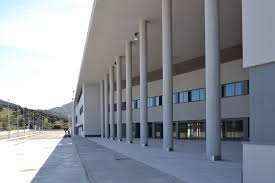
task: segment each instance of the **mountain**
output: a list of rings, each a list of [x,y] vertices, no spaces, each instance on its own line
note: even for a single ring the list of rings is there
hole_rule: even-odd
[[[69,103],[68,103],[60,107],[56,107],[48,110],[49,111],[58,115],[58,114],[63,116],[64,117],[68,118],[66,117],[71,116],[72,110],[72,102],[71,102]]]

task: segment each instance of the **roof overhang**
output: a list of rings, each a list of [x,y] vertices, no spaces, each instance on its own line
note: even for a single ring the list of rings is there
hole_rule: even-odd
[[[149,21],[148,28],[148,70],[151,71],[161,68],[162,64],[161,21],[161,0],[95,0],[94,3],[88,32],[80,71],[77,85],[76,96],[78,95],[83,84],[92,84],[99,83],[104,77],[111,65],[113,65],[116,57],[125,55],[125,40],[133,40],[135,32],[138,32],[138,23],[140,19],[145,19]],[[204,43],[204,0],[173,0],[173,63],[177,63],[181,62],[204,55],[205,46]],[[242,23],[241,0],[220,0],[220,21],[221,43],[221,49],[231,47],[242,43]],[[134,42],[133,47],[133,76],[137,76],[139,72],[138,42]],[[123,65],[123,78],[124,76],[125,68]]]

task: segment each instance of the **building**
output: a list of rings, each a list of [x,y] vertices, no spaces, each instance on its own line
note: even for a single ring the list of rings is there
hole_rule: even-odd
[[[244,145],[244,180],[257,180],[252,177],[254,170],[246,164],[249,158],[253,159],[264,156],[275,160],[275,156],[262,145],[275,143],[275,116],[273,104],[275,103],[275,86],[273,80],[275,73],[275,38],[273,34],[275,28],[273,8],[275,1],[271,0],[262,1],[254,0],[158,0],[95,0],[92,13],[80,72],[74,102],[74,134],[82,136],[98,136],[120,140],[124,137],[130,144],[134,138],[139,138],[141,145],[148,146],[148,138],[163,138],[163,148],[168,151],[173,151],[173,138],[192,139],[206,139],[206,157],[210,160],[221,160],[221,140],[229,139],[251,141]],[[256,148],[260,154],[254,154]],[[269,147],[274,150],[274,145]]]

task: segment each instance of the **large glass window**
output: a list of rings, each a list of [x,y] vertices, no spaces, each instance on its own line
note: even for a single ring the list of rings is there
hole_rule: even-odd
[[[179,103],[185,103],[189,101],[188,99],[189,99],[188,91],[183,91],[185,92],[180,92],[179,95]]]
[[[173,93],[173,104],[179,103],[178,102],[178,93]]]
[[[231,83],[222,85],[222,96],[224,97],[228,97],[244,95],[248,94],[248,81],[241,81],[239,82]]]

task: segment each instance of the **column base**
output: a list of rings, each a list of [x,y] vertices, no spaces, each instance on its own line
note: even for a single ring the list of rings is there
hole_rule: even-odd
[[[217,156],[211,156],[207,158],[211,161],[220,161],[221,160],[221,156],[219,155]]]
[[[114,140],[116,139],[113,137],[109,139]]]
[[[105,137],[105,139],[110,139],[107,137]]]
[[[148,144],[141,144],[142,147],[148,147]]]
[[[166,148],[164,149],[168,152],[170,152],[174,151],[172,147],[168,147],[170,148]]]
[[[127,141],[128,144],[132,144],[134,142],[131,141]]]
[[[119,142],[120,142],[123,140],[121,139],[116,140]]]

